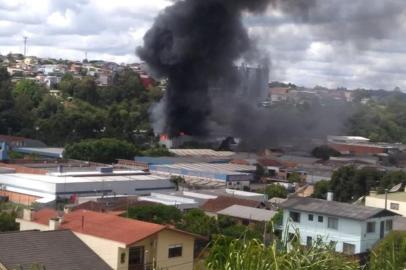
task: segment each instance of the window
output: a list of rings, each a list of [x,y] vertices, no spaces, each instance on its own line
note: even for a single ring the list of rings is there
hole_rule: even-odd
[[[308,220],[311,221],[313,221],[313,214],[309,214],[308,216]]]
[[[318,222],[321,222],[322,224],[323,220],[323,216],[318,216]]]
[[[126,253],[124,252],[122,252],[120,256],[120,260],[121,264],[124,264],[126,261]]]
[[[331,229],[338,230],[338,220],[337,218],[329,217],[328,218],[328,228]]]
[[[343,253],[347,255],[353,255],[355,252],[355,245],[347,243],[343,243]]]
[[[375,228],[376,224],[375,222],[368,222],[367,225],[367,233],[373,233],[375,232]]]
[[[168,251],[168,258],[181,257],[182,255],[182,245],[170,245]]]
[[[300,223],[300,213],[296,212],[290,212],[290,219],[291,217],[292,221],[299,223]]]
[[[312,245],[312,237],[308,236],[306,240],[306,245],[307,247],[311,247]]]
[[[386,220],[386,222],[385,227],[386,231],[391,231],[393,227],[393,220]]]
[[[399,210],[399,204],[397,203],[390,203],[390,209],[395,210]]]

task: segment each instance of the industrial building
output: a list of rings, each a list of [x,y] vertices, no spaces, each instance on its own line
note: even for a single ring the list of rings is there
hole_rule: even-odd
[[[255,166],[241,165],[228,163],[224,164],[200,163],[185,163],[181,164],[150,165],[149,168],[151,173],[162,175],[177,176],[181,176],[190,184],[213,186],[222,186],[231,187],[239,189],[243,189],[244,187],[249,186],[250,182],[254,179]]]
[[[9,197],[9,200],[17,203],[29,205],[34,202],[43,203],[49,203],[59,198],[76,198],[77,196],[104,195],[124,194],[129,195],[148,195],[152,192],[157,191],[165,191],[174,190],[174,186],[168,177],[153,175],[140,171],[123,171],[101,170],[98,172],[93,171],[83,172],[56,173],[40,174],[16,173],[8,173],[0,174],[0,195]]]

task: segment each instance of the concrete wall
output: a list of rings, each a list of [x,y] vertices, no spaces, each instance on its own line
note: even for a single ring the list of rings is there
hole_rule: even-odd
[[[194,238],[191,236],[185,234],[170,230],[163,230],[158,234],[157,249],[157,263],[158,269],[163,268],[163,269],[168,268],[174,270],[192,270],[194,263]],[[181,243],[182,247],[182,256],[174,258],[168,258],[168,251],[170,245],[176,245]]]
[[[387,202],[387,209],[391,211],[401,215],[405,217],[406,215],[406,202],[396,201],[395,201],[388,199]],[[365,199],[365,206],[380,208],[384,209],[385,207],[385,199],[383,198],[379,198],[371,196],[367,196]],[[399,204],[399,210],[391,209],[390,207],[391,203],[394,203]]]
[[[45,231],[49,231],[50,230],[48,225],[44,225],[34,222],[22,219],[17,218],[16,221],[16,222],[20,224],[20,231],[35,230]]]

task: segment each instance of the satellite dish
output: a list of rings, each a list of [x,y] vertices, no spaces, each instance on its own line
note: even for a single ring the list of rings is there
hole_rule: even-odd
[[[389,193],[398,192],[399,192],[402,186],[402,183],[401,183],[399,184],[398,184],[393,187],[389,190]]]

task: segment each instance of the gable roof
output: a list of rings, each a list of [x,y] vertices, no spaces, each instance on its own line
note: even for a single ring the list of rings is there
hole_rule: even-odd
[[[372,218],[376,217],[389,216],[396,216],[399,214],[384,209],[351,204],[324,200],[305,197],[297,197],[293,198],[290,198],[286,201],[280,204],[280,208],[301,211],[320,214],[351,219],[363,221]]]
[[[256,221],[270,221],[277,212],[264,209],[261,209],[252,207],[237,205],[233,205],[229,207],[222,210],[218,212],[218,214],[223,215],[244,219]]]
[[[20,264],[24,270],[29,270],[32,264],[39,264],[49,270],[86,270],[90,269],[107,270],[112,269],[85,244],[76,236],[71,231],[65,230],[57,231],[27,231],[7,233],[0,234],[0,243],[5,243],[0,246],[0,264],[4,265],[8,269],[19,269]]]
[[[62,222],[60,226],[61,229],[68,229],[75,232],[89,235],[122,243],[128,246],[145,239],[165,229],[175,231],[168,226],[131,219],[109,214],[80,209],[69,213],[64,214]],[[33,221],[45,225],[49,224],[49,219],[57,217],[58,215],[57,211],[50,209],[43,209],[33,214]],[[176,230],[177,232],[189,235],[193,237],[200,237],[183,231]]]
[[[233,205],[238,205],[251,207],[256,208],[261,207],[262,203],[258,201],[244,199],[226,196],[219,196],[216,198],[207,200],[201,207],[201,209],[207,212],[217,212],[229,207]]]

